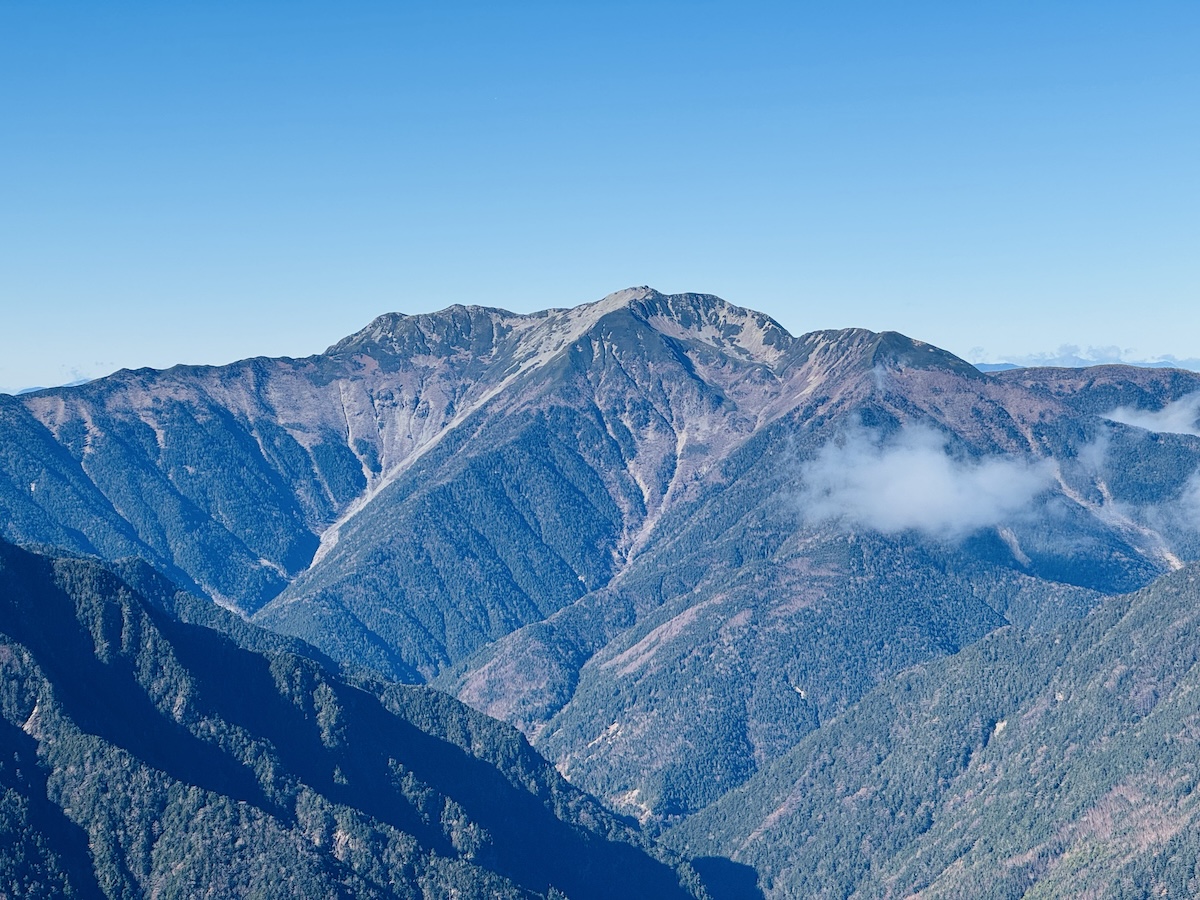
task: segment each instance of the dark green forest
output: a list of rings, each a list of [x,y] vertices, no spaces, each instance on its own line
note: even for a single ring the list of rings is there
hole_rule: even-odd
[[[366,672],[337,674],[316,651],[254,627],[206,602],[177,593],[144,565],[127,563],[128,580],[91,560],[41,557],[2,543],[0,550],[1,711],[0,892],[13,897],[686,897],[707,896],[695,871],[561,779],[518,733],[430,689],[392,684]]]

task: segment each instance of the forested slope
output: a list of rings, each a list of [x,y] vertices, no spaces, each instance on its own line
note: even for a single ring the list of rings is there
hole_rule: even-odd
[[[1044,634],[1006,627],[953,657],[905,671],[796,746],[786,757],[667,835],[668,842],[685,851],[727,853],[758,868],[767,897],[1113,897],[1193,897],[1200,893],[1200,571],[1194,566],[1162,578],[1136,594],[1107,600],[1083,621]]]
[[[159,578],[135,563],[126,567],[153,600],[111,571],[87,559],[43,557],[0,543],[0,834],[0,891],[20,897],[540,897],[693,897],[704,893],[690,867],[652,848],[638,833],[562,780],[517,733],[432,690],[390,684],[369,676],[339,678],[293,641],[267,634],[201,602],[173,594]],[[176,619],[167,607],[187,618],[225,619],[226,632]]]

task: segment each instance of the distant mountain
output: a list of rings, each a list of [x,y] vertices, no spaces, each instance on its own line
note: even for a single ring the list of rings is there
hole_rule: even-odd
[[[1085,368],[1103,365],[1124,365],[1149,368],[1170,368],[1200,371],[1200,358],[1181,359],[1169,356],[1154,360],[1140,360],[1124,358],[1124,354],[1117,348],[1090,348],[1085,352],[1078,347],[1065,346],[1060,348],[1058,353],[1044,353],[1015,357],[1013,361],[994,363],[974,363],[982,372],[1003,371],[1014,368],[1051,367]]]
[[[138,555],[169,577],[329,655],[406,681],[434,683],[484,712],[515,724],[571,779],[615,807],[658,825],[692,814],[769,764],[900,669],[961,650],[1007,622],[1046,630],[1085,614],[1102,596],[1134,589],[1200,555],[1200,440],[1190,402],[1200,387],[1196,373],[1109,366],[1087,369],[1019,369],[987,375],[947,352],[901,335],[852,329],[791,336],[770,318],[705,294],[669,295],[637,287],[580,307],[523,316],[484,307],[457,307],[421,316],[386,315],[315,357],[120,373],[79,387],[0,399],[0,524],[9,540],[114,558]]]
[[[295,641],[278,638],[180,594],[143,566],[124,565],[154,601],[113,572],[89,560],[39,557],[0,542],[0,895],[18,897],[498,897],[645,898],[707,896],[694,872],[570,786],[512,730],[428,689],[394,686],[375,678],[338,678]],[[185,621],[191,617],[222,625],[224,633]]]
[[[889,680],[764,771],[667,835],[668,841],[686,852],[728,853],[759,868],[767,897],[992,897],[1194,897],[1200,888],[1200,571],[1195,565],[1161,578],[1136,594],[1107,600],[1084,620],[1044,634],[1006,627],[953,657],[916,667]]]
[[[1179,361],[1161,361],[1141,362],[1133,361],[1123,362],[1118,364],[1147,368],[1183,368],[1195,371],[1200,368],[1200,360],[1181,360]],[[1088,361],[1076,359],[1037,362],[1036,367],[1048,367],[1052,366],[1063,367],[1080,368],[1101,365],[1114,364],[1109,362]],[[1005,362],[999,363],[974,363],[975,367],[981,372],[988,373],[1030,367],[1031,364],[1020,364]]]
[[[32,393],[48,389],[44,386],[30,386],[12,392],[17,395]],[[94,379],[90,378],[81,378],[58,385],[61,387],[73,387],[85,384]]]

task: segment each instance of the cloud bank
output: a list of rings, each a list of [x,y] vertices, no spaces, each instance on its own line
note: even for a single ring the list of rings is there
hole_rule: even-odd
[[[937,539],[956,540],[980,529],[1015,521],[1031,512],[1035,498],[1055,481],[1052,462],[996,457],[980,460],[955,459],[947,453],[944,438],[931,428],[915,427],[902,430],[895,438],[885,443],[866,431],[852,432],[843,443],[830,442],[803,469],[800,502],[805,520],[811,524],[833,521],[887,533],[915,530]]]
[[[1197,422],[1200,417],[1200,392],[1194,392],[1168,404],[1158,411],[1149,411],[1128,407],[1119,407],[1102,416],[1108,420],[1156,432],[1200,436],[1200,427]]]

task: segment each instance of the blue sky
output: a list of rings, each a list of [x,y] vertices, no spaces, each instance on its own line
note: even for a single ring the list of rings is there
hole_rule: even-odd
[[[124,366],[219,363],[250,355],[310,355],[386,311],[421,312],[471,302],[523,311],[590,301],[631,284],[708,292],[772,314],[793,333],[842,326],[896,329],[976,360],[1114,347],[1135,358],[1200,357],[1200,3],[1139,3],[594,3],[46,3],[0,2],[0,391],[96,376]]]

